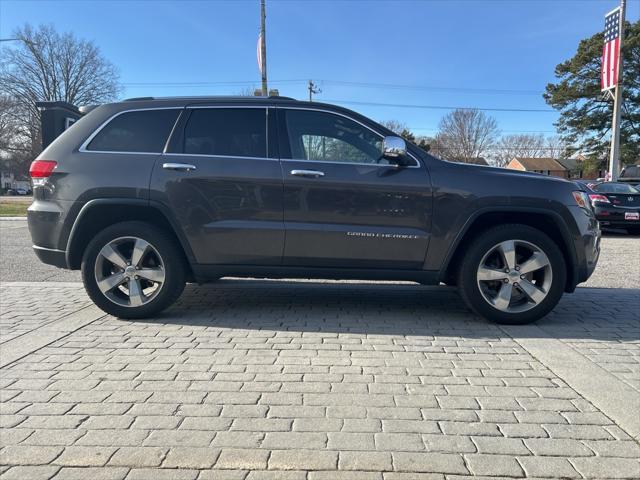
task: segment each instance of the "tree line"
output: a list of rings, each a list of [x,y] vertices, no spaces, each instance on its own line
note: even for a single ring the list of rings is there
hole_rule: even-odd
[[[433,136],[421,136],[414,134],[406,124],[395,120],[380,121],[385,127],[422,148],[428,152],[442,159],[467,163],[480,163],[484,161],[492,165],[504,167],[515,157],[536,158],[542,157],[563,158],[571,155],[569,147],[560,136],[545,136],[541,134],[514,134],[502,135],[494,118],[477,109],[457,109],[444,116],[440,121],[437,133]]]
[[[577,152],[596,163],[608,155],[613,102],[600,91],[600,68],[603,34],[599,32],[579,43],[576,54],[554,68],[556,81],[547,85],[543,96],[546,102],[561,114],[556,126],[559,135],[551,137],[530,134],[500,135],[496,120],[477,109],[454,110],[442,118],[436,135],[432,137],[417,136],[400,121],[383,122],[390,129],[439,157],[461,161],[473,161],[481,157],[503,167],[512,157],[554,157],[569,156]],[[27,24],[13,32],[14,42],[1,44],[0,53],[0,169],[26,175],[29,163],[39,154],[41,148],[39,112],[36,103],[42,101],[64,101],[80,106],[116,101],[122,91],[117,67],[106,59],[93,41],[78,38],[72,33],[59,33],[52,25],[31,26]],[[621,130],[621,156],[623,163],[637,163],[640,159],[640,47],[640,20],[626,25],[623,54],[624,72],[622,80],[624,91]]]

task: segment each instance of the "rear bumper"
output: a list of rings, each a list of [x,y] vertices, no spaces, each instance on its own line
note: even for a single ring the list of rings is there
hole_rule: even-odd
[[[636,221],[635,222],[631,221],[613,222],[605,220],[600,221],[601,226],[605,228],[620,229],[624,229],[632,227],[640,228],[640,222]]]
[[[80,206],[79,202],[42,200],[41,195],[34,197],[34,201],[27,210],[27,221],[35,254],[42,262],[61,268],[69,268],[66,258],[67,242],[69,232]]]
[[[640,208],[629,208],[610,206],[606,204],[597,204],[594,208],[595,215],[601,226],[616,228],[640,227],[640,220],[625,219],[625,213],[640,213]]]
[[[68,268],[66,258],[66,252],[61,250],[54,249],[42,247],[34,245],[33,248],[34,252],[41,262],[61,268]]]

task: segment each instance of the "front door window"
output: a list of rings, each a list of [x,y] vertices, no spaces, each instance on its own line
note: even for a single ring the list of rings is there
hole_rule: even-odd
[[[290,158],[296,160],[302,160],[332,162],[376,164],[389,164],[382,156],[382,138],[364,126],[347,118],[326,112],[290,109],[286,111],[285,115],[291,153]]]

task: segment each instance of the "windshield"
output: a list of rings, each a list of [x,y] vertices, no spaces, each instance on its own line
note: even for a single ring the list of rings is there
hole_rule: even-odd
[[[632,186],[627,184],[617,183],[607,183],[609,182],[599,184],[593,187],[593,190],[600,193],[604,193],[617,194],[615,193],[624,194],[635,194],[640,193],[640,191]]]

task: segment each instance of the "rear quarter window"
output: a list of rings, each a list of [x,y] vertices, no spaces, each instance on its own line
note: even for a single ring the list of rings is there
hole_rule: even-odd
[[[86,147],[88,151],[125,152],[160,153],[162,152],[180,111],[179,109],[162,109],[158,110],[146,110],[126,112],[115,117],[96,134]]]

